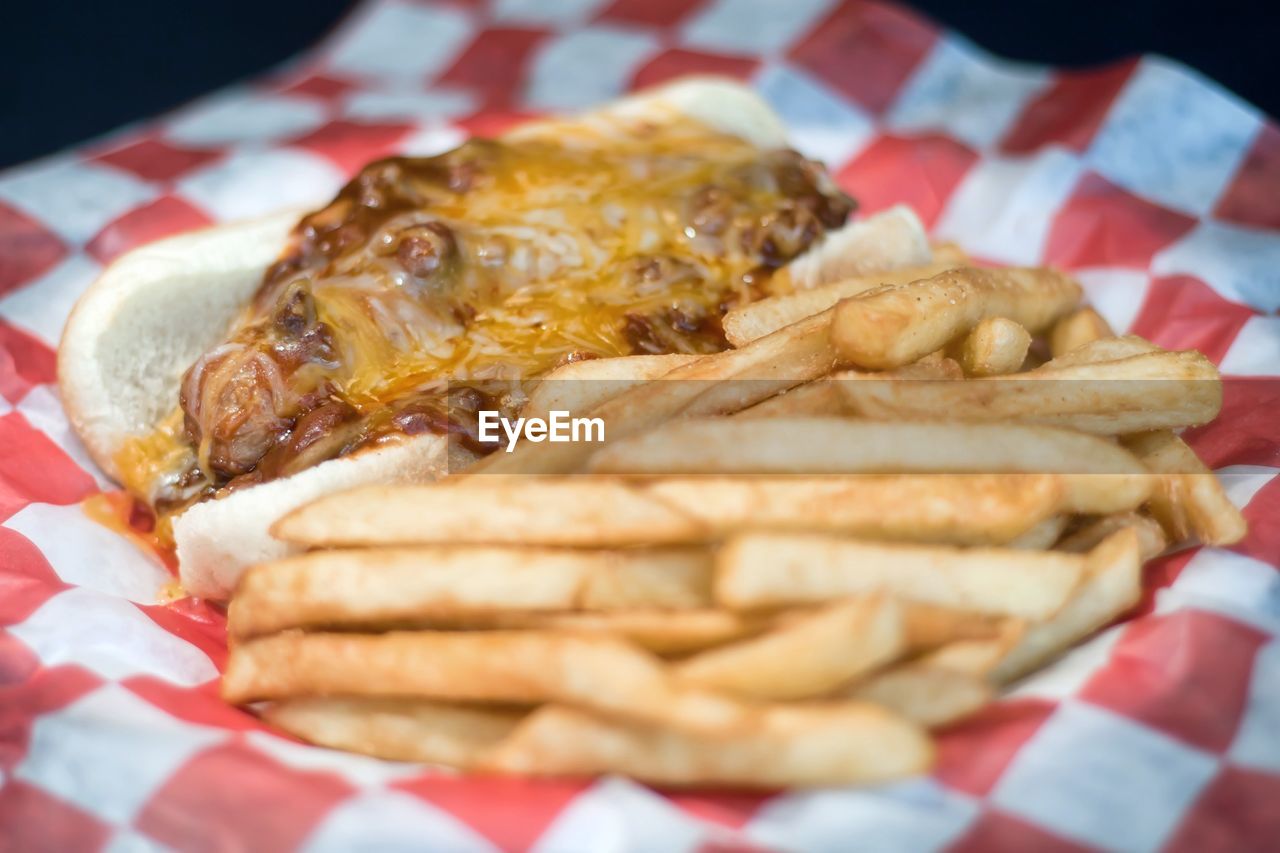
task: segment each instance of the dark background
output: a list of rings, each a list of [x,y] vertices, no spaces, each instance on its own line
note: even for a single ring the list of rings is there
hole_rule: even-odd
[[[69,3],[16,0],[5,4],[0,25],[5,36],[0,67],[0,167],[27,160],[169,108],[241,78],[252,76],[294,55],[330,31],[352,5],[351,0],[208,0],[198,3],[157,0],[112,0]],[[1063,66],[1091,65],[1143,52],[1165,53],[1205,73],[1273,115],[1280,113],[1280,4],[1158,0],[1045,0],[997,3],[980,0],[919,0],[909,4],[992,51],[1009,58]]]

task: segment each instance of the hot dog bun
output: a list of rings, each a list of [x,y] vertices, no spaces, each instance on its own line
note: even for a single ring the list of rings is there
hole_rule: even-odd
[[[222,340],[238,312],[260,286],[265,269],[281,255],[288,233],[302,213],[295,210],[252,221],[222,225],[163,240],[133,250],[113,262],[80,298],[66,325],[58,355],[58,380],[69,419],[94,459],[108,475],[120,479],[116,457],[129,438],[149,433],[176,405],[182,374],[205,350]],[[182,583],[190,594],[217,599],[227,598],[244,568],[255,562],[284,556],[288,547],[269,536],[269,526],[286,512],[323,494],[368,483],[431,479],[464,466],[472,458],[464,451],[450,450],[444,438],[430,433],[327,461],[302,472],[195,505],[173,520]],[[786,144],[783,126],[767,105],[751,90],[726,78],[689,78],[616,101],[594,112],[572,119],[534,122],[511,131],[511,137],[552,136],[587,127],[625,129],[635,123],[659,123],[688,116],[765,149]]]

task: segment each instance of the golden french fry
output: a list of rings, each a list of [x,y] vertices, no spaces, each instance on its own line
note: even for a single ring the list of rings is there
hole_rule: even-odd
[[[713,648],[756,635],[770,627],[775,618],[766,614],[744,614],[718,609],[694,609],[674,610],[636,609],[601,612],[586,612],[502,614],[489,625],[459,626],[464,627],[488,627],[551,630],[617,637],[645,650],[661,656],[682,655]]]
[[[262,714],[268,723],[313,744],[391,760],[443,764],[458,768],[468,768],[483,754],[512,732],[528,712],[414,700],[361,697],[306,697],[271,703]]]
[[[730,310],[723,318],[722,325],[727,339],[733,346],[738,347],[806,318],[831,308],[840,301],[886,284],[903,284],[927,278],[963,264],[945,260],[843,278],[815,287],[769,297]]]
[[[678,678],[701,687],[751,699],[795,700],[825,695],[863,675],[900,657],[906,650],[907,640],[901,611],[896,602],[886,597],[869,597],[838,602],[795,619],[765,634],[701,653],[673,665],[672,671]]]
[[[1055,358],[1062,356],[1096,340],[1113,337],[1114,333],[1107,321],[1092,307],[1085,307],[1063,317],[1054,324],[1049,334],[1050,353]]]
[[[541,377],[531,391],[520,415],[527,418],[536,417],[547,418],[552,410],[559,410],[574,413],[584,412],[644,382],[658,378],[672,370],[695,361],[702,356],[685,354],[662,354],[590,359],[567,364]]]
[[[854,685],[841,695],[847,698],[874,703],[920,725],[931,728],[940,727],[968,716],[985,706],[995,697],[992,686],[983,678],[962,672],[932,667],[919,663],[907,663],[878,674]]]
[[[799,384],[827,375],[835,365],[835,354],[830,345],[829,331],[831,311],[804,319],[739,348],[709,355],[666,374],[661,380],[638,386],[590,410],[590,415],[604,420],[608,441],[621,439],[659,425],[678,416],[689,417],[732,414]],[[552,474],[576,472],[600,446],[580,441],[555,444],[523,444],[510,453],[495,453],[473,466],[471,471],[495,474]]]
[[[711,557],[699,550],[594,551],[525,547],[519,549],[484,546],[428,546],[424,547],[317,551],[255,566],[244,575],[228,610],[228,634],[241,639],[293,628],[360,627],[379,625],[466,625],[468,618],[497,613],[590,609],[706,607],[710,604]]]
[[[983,548],[963,549],[949,547],[873,543],[831,537],[797,534],[749,534],[729,540],[717,554],[714,595],[719,604],[736,609],[792,606],[818,603],[845,596],[881,593],[910,600],[985,613],[1044,619],[1061,609],[1083,576],[1084,558],[1073,554]]]
[[[1068,524],[1069,518],[1063,514],[1048,517],[1013,540],[1007,543],[1007,547],[1020,549],[1041,550],[1046,550],[1052,547],[1058,540]]]
[[[983,377],[1014,373],[1022,367],[1031,344],[1031,335],[1022,325],[1003,317],[990,317],[978,322],[964,339],[960,347],[959,361],[966,375]]]
[[[1201,424],[1213,419],[1221,408],[1222,390],[1217,368],[1198,352],[1156,352],[1113,361],[981,379],[965,382],[922,382],[868,381],[839,383],[849,412],[861,417],[885,420],[939,417],[972,422],[1035,423],[1106,435]]]
[[[857,421],[835,418],[693,419],[673,423],[609,445],[590,458],[589,471],[636,475],[778,474],[963,473],[1064,473],[1070,486],[1062,508],[1085,513],[1102,513],[1132,509],[1145,500],[1150,489],[1148,471],[1131,453],[1104,439],[1058,428],[1032,425],[951,423],[914,421]],[[1027,527],[1042,519],[1030,519]]]
[[[1089,364],[1095,364],[1129,358],[1150,353],[1163,352],[1161,348],[1136,335],[1129,335],[1113,338],[1102,338],[1080,346],[1064,354],[1056,356],[1036,370],[1046,371]]]
[[[783,392],[736,413],[732,417],[745,419],[839,415],[844,413],[845,405],[844,396],[831,380],[817,380]]]
[[[962,674],[987,680],[996,668],[1018,644],[1029,629],[1026,621],[1021,619],[1004,619],[992,637],[964,639],[951,642],[921,656],[913,662],[924,667]]]
[[[734,700],[705,693],[672,680],[658,659],[615,638],[556,631],[394,632],[373,635],[359,634],[303,633],[290,631],[232,646],[222,682],[222,697],[233,704],[264,700],[336,695],[426,699],[455,702],[495,702],[527,704],[557,700],[635,719],[712,731],[741,724],[749,711]]]
[[[1056,547],[1060,550],[1075,553],[1083,553],[1091,550],[1114,533],[1126,528],[1132,528],[1138,536],[1140,557],[1143,563],[1161,554],[1169,544],[1164,529],[1155,519],[1137,512],[1128,512],[1103,516],[1075,530],[1058,542]]]
[[[1017,643],[995,666],[990,676],[996,683],[1007,683],[1034,669],[1112,621],[1136,604],[1141,594],[1141,563],[1138,534],[1130,528],[1114,533],[1087,554],[1085,580],[1065,607],[1048,621],[1029,626]]]
[[[803,290],[852,276],[881,272],[907,266],[927,264],[933,256],[923,225],[913,210],[903,205],[898,205],[867,218],[853,221],[826,236],[816,245],[786,266],[779,274],[786,281],[773,284]]]
[[[838,303],[831,325],[831,340],[842,359],[856,366],[871,369],[887,369],[907,364],[963,335],[987,317],[1005,317],[1036,333],[1079,304],[1082,291],[1078,284],[1055,270],[1027,268],[983,269],[968,267],[940,273],[932,278],[901,285],[884,286]]]
[[[774,706],[762,708],[749,729],[705,735],[627,723],[557,705],[540,708],[488,753],[480,768],[491,772],[545,776],[584,776],[619,773],[649,783],[680,786],[713,784],[760,787],[835,785],[879,782],[925,772],[933,761],[932,742],[917,726],[873,704],[848,702],[825,706]]]
[[[1063,501],[1063,479],[1052,474],[875,475],[772,477],[687,477],[661,478],[636,485],[643,493],[675,509],[718,536],[741,531],[791,531],[836,532],[876,539],[962,544],[1001,544],[1022,535],[1039,521],[1053,514]]]
[[[952,268],[963,266],[973,266],[970,256],[956,242],[945,242],[932,246],[933,262],[950,264]]]
[[[904,600],[900,602],[909,652],[915,654],[925,652],[959,640],[991,639],[999,634],[1008,618],[985,613]]]
[[[1219,546],[1233,544],[1242,540],[1247,533],[1247,524],[1243,516],[1226,495],[1218,479],[1180,438],[1167,431],[1156,431],[1125,437],[1124,444],[1136,453],[1147,468],[1158,475],[1158,484],[1150,499],[1150,511],[1175,543],[1185,541],[1193,534],[1206,544]]]
[[[290,542],[315,547],[366,545],[473,544],[521,544],[600,547],[701,541],[710,534],[700,524],[623,482],[604,479],[541,479],[489,476],[470,476],[423,486],[366,487],[326,496],[285,516],[273,527],[273,535]]]

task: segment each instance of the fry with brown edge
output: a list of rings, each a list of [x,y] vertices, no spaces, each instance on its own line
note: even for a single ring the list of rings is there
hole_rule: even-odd
[[[965,373],[971,376],[983,377],[1014,373],[1020,369],[1026,359],[1032,340],[1031,335],[1022,325],[1003,317],[991,317],[980,321],[964,339],[959,350],[959,361]]]
[[[1097,340],[1113,337],[1116,333],[1111,330],[1111,326],[1098,312],[1091,308],[1083,308],[1072,312],[1055,323],[1049,331],[1049,351],[1055,359]]]
[[[701,357],[688,354],[663,354],[659,355],[639,355],[610,358],[588,359],[567,364],[540,377],[530,393],[520,414],[526,418],[537,417],[546,418],[553,409],[576,413],[586,411],[640,384],[660,377]]]
[[[1118,360],[958,382],[910,382],[878,381],[848,382],[838,385],[850,412],[860,417],[886,420],[937,417],[973,422],[1034,423],[1105,435],[1118,435],[1153,429],[1174,428],[1202,424],[1214,419],[1222,406],[1222,388],[1217,368],[1199,352],[1153,352]]]
[[[1129,335],[1111,338],[1104,338],[1085,344],[1062,355],[1057,356],[1037,368],[1037,373],[1089,364],[1097,364],[1163,351],[1160,347],[1136,335]]]
[[[716,784],[743,787],[765,787],[839,785],[880,782],[921,773],[932,764],[933,748],[928,736],[916,725],[878,706],[856,701],[817,706],[764,706],[746,727],[712,734],[693,734],[667,728],[627,723],[557,705],[540,708],[490,751],[477,769],[501,773],[542,776],[578,776],[614,773],[655,784],[685,786]]]
[[[302,697],[269,704],[262,715],[272,725],[316,745],[397,761],[422,762],[464,768],[474,765],[482,755],[512,733],[527,711],[450,704],[411,699],[393,699],[370,697]]]
[[[966,549],[948,547],[876,543],[832,537],[794,534],[748,534],[729,540],[717,554],[713,592],[717,602],[732,609],[749,609],[815,604],[851,595],[886,594],[909,600],[979,612],[1043,620],[1063,608],[1083,576],[1085,558],[1074,554],[984,548]]]
[[[317,551],[255,566],[244,575],[228,610],[228,634],[241,639],[293,628],[358,627],[382,624],[465,624],[468,618],[491,614],[583,609],[604,610],[627,608],[693,608],[710,606],[711,559],[705,550],[592,551],[544,548],[440,545],[415,547]]]
[[[300,544],[328,547],[358,545],[485,544],[597,547],[670,544],[705,540],[711,532],[696,521],[623,482],[606,479],[549,478],[536,481],[522,477],[471,476],[419,486],[371,486],[328,495],[285,516],[272,528],[275,537]]]
[[[1233,544],[1242,540],[1247,533],[1247,524],[1239,510],[1229,499],[1216,476],[1179,437],[1166,430],[1127,436],[1124,440],[1125,445],[1138,455],[1144,465],[1158,476],[1158,484],[1150,499],[1150,511],[1175,542],[1185,541],[1193,534],[1206,544],[1218,546]]]
[[[970,331],[982,320],[993,317],[1005,317],[1035,333],[1078,305],[1082,295],[1081,286],[1055,270],[1030,268],[984,269],[965,267],[903,285],[886,285],[838,303],[831,327],[831,341],[842,358],[854,365],[869,369],[888,369],[910,363]]]
[[[1145,562],[1161,554],[1169,544],[1169,540],[1161,524],[1149,516],[1136,512],[1111,514],[1098,518],[1074,530],[1057,543],[1057,549],[1074,553],[1083,553],[1091,550],[1114,533],[1127,528],[1132,528],[1138,537],[1141,560]]]
[[[1061,510],[1101,514],[1134,509],[1147,499],[1152,486],[1150,473],[1133,454],[1104,439],[1054,427],[1011,424],[976,424],[916,421],[857,421],[837,418],[693,419],[673,423],[612,444],[592,456],[589,467],[592,472],[637,475],[779,474],[962,473],[1062,473],[1066,484]]]
[[[962,265],[950,260],[944,260],[919,265],[845,278],[812,288],[770,297],[743,305],[727,312],[721,322],[727,339],[734,347],[739,347],[793,323],[831,308],[840,301],[886,284],[903,284],[927,278]]]
[[[870,596],[833,603],[756,637],[697,654],[673,665],[672,671],[678,678],[700,687],[750,699],[795,700],[825,695],[865,674],[900,657],[907,650],[907,638],[901,610],[893,599],[881,596]]]
[[[732,414],[790,388],[829,374],[837,362],[829,337],[831,310],[807,318],[754,341],[741,348],[713,354],[667,373],[662,379],[636,387],[590,410],[589,415],[603,419],[609,441],[625,438],[677,418]],[[583,442],[555,444],[523,444],[511,453],[494,453],[471,468],[471,472],[541,474],[569,473],[579,470],[598,446]]]
[[[235,704],[264,700],[333,695],[428,699],[452,702],[493,702],[527,704],[554,701],[583,706],[639,720],[706,731],[740,726],[750,710],[730,699],[683,685],[671,678],[658,659],[615,638],[560,631],[394,632],[373,635],[359,634],[309,633],[289,631],[232,646],[221,686],[224,699]]]

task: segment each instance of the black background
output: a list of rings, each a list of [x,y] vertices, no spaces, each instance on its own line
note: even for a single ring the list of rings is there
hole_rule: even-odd
[[[330,31],[352,5],[351,0],[208,0],[202,3],[126,0],[68,3],[12,0],[1,7],[0,94],[0,166],[30,159],[163,110],[284,61]],[[1264,3],[1149,0],[983,2],[979,0],[919,0],[911,5],[997,54],[1016,59],[1066,66],[1090,65],[1145,52],[1160,52],[1192,65],[1273,115],[1280,113],[1280,3]]]

